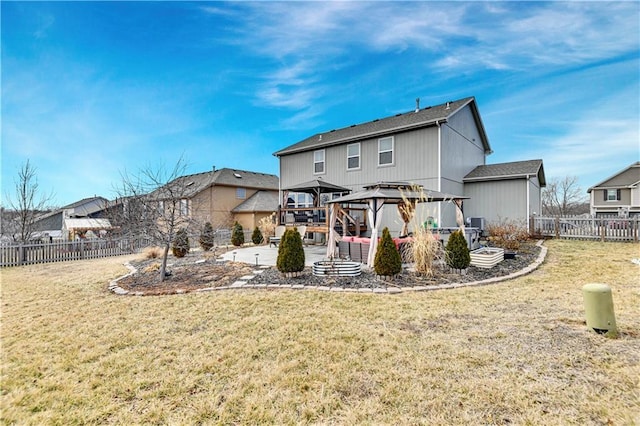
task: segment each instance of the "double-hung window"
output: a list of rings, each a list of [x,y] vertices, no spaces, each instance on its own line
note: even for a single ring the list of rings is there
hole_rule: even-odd
[[[347,145],[347,170],[355,170],[360,169],[360,143],[355,143]]]
[[[378,140],[378,166],[390,165],[394,164],[394,137],[386,137]]]
[[[180,202],[180,215],[183,216],[188,216],[189,212],[188,205],[188,199],[181,199]]]
[[[605,201],[618,201],[622,198],[621,197],[620,189],[609,189],[605,190]]]
[[[313,160],[314,174],[324,174],[325,172],[325,150],[316,150],[313,154]]]
[[[246,189],[241,187],[237,187],[236,190],[236,198],[239,199],[245,199],[246,197]]]

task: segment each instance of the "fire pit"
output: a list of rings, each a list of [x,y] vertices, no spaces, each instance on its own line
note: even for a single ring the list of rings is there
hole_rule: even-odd
[[[361,264],[358,262],[339,260],[328,260],[322,261],[314,262],[312,269],[313,276],[357,276],[361,275]]]

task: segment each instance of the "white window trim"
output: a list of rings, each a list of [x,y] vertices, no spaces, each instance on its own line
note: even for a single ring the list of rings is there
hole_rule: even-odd
[[[385,167],[394,166],[395,164],[395,140],[394,136],[389,136],[391,137],[386,137],[378,139],[377,162],[378,167]],[[392,140],[391,141],[391,153],[392,161],[389,163],[381,164],[380,161],[380,156],[381,152],[380,148],[381,142],[382,140],[386,140],[388,139]],[[381,151],[384,152],[390,152],[388,151]]]
[[[188,216],[189,214],[189,200],[187,199],[181,199],[180,202],[180,216]]]
[[[326,170],[326,153],[324,149],[320,149],[322,150],[317,150],[313,151],[313,173],[314,175],[318,175],[325,174]],[[316,153],[318,152],[322,152],[322,161],[316,161]],[[320,164],[318,163],[322,163],[322,171],[320,172],[316,172],[316,164]]]
[[[358,141],[358,143],[354,143],[350,144],[347,145],[347,170],[349,171],[356,170],[360,170],[361,168],[362,161],[361,156],[361,145]],[[355,158],[356,156],[358,159],[358,167],[349,167],[349,161],[351,158]],[[357,156],[355,155],[349,155],[349,147],[351,146],[357,146],[358,148],[358,152]]]

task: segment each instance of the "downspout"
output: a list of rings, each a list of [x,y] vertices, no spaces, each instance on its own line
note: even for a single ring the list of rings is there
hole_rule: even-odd
[[[442,192],[441,185],[442,181],[441,170],[442,170],[441,165],[442,159],[441,154],[442,150],[441,145],[442,142],[441,137],[442,133],[441,128],[441,124],[439,120],[436,120],[436,125],[438,129],[437,156],[437,191]],[[441,208],[441,204],[438,204],[437,222],[439,227],[442,227]]]
[[[531,213],[530,206],[530,175],[526,175],[526,208],[527,213],[526,217],[527,223],[528,232],[530,233],[532,232],[530,224],[531,224],[530,217]]]

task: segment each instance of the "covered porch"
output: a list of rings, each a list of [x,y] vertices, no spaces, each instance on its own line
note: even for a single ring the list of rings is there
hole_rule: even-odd
[[[282,198],[277,215],[277,225],[293,226],[306,226],[307,233],[329,234],[329,204],[332,194],[344,195],[350,193],[350,189],[327,182],[319,178],[311,181],[291,186],[282,190]],[[359,236],[368,231],[366,208],[360,207],[353,208],[337,206],[335,226],[342,235],[350,235]],[[290,207],[289,197],[290,193],[302,193],[311,194],[313,198],[313,207]]]

